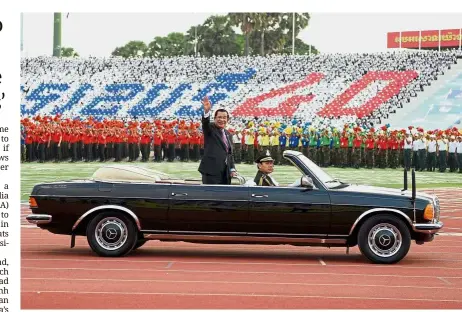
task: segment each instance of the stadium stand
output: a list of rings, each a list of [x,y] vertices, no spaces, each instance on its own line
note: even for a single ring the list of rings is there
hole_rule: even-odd
[[[462,55],[458,50],[445,51],[405,51],[369,54],[323,54],[307,56],[273,55],[262,57],[239,57],[235,56],[206,58],[180,57],[154,59],[146,58],[66,58],[38,57],[21,59],[21,115],[25,117],[61,114],[63,118],[71,118],[92,116],[99,121],[105,118],[123,118],[127,120],[149,120],[153,118],[170,120],[179,118],[198,119],[202,112],[200,100],[207,94],[215,107],[225,107],[236,117],[233,122],[237,128],[242,122],[255,119],[288,122],[295,118],[321,129],[329,127],[341,128],[343,124],[355,122],[362,127],[370,128],[388,118],[390,113],[395,113],[450,68]]]

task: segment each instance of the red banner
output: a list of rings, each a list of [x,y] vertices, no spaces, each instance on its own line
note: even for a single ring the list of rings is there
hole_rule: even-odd
[[[460,38],[460,29],[450,29],[448,30],[441,30],[441,47],[457,47],[459,46]]]
[[[401,38],[399,32],[391,32],[387,34],[387,48],[400,48],[400,40],[401,42],[401,48],[419,48],[419,38],[420,40],[420,48],[438,48],[440,43],[442,47],[451,47],[458,48],[460,44],[461,33],[461,29],[447,29],[445,30],[441,30],[441,35],[439,36],[439,30],[427,30],[421,31],[420,38],[419,37],[419,31],[407,31],[401,33]]]
[[[401,35],[401,48],[418,48],[419,46],[419,31],[408,31],[406,32],[402,32]]]
[[[399,32],[391,32],[387,34],[387,48],[399,48],[400,34]]]
[[[434,47],[438,47],[438,37],[439,33],[438,30],[427,30],[421,32],[421,47],[423,48]]]

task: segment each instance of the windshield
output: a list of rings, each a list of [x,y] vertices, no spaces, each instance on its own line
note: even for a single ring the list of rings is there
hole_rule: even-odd
[[[317,165],[304,155],[299,155],[298,157],[309,169],[316,177],[329,187],[333,187],[337,186],[342,183],[338,180],[332,177],[324,171]]]

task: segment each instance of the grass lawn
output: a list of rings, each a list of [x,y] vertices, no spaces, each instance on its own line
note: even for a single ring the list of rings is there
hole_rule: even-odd
[[[113,162],[103,163],[95,162],[93,163],[46,163],[42,164],[36,163],[25,163],[21,165],[21,201],[27,201],[33,186],[38,183],[72,179],[89,178],[98,167],[108,165],[113,165]],[[403,188],[403,171],[399,169],[363,169],[337,168],[331,167],[323,169],[334,177],[350,183],[364,184],[384,187]],[[416,172],[416,179],[417,189],[449,187],[460,187],[462,190],[462,174],[455,173],[425,172]],[[191,162],[187,163],[178,162],[170,163],[132,163],[124,162],[116,165],[134,165],[151,168],[178,177],[201,179],[201,174],[197,171],[199,163],[195,163]],[[277,166],[272,176],[281,184],[286,184],[294,182],[296,178],[300,177],[300,173],[295,167],[289,166]],[[237,164],[237,169],[242,176],[253,179],[256,173],[256,165]],[[408,173],[409,185],[409,189],[411,186],[411,175]]]

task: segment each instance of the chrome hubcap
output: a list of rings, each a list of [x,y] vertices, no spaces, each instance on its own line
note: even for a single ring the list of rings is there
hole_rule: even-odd
[[[95,234],[96,240],[99,245],[106,250],[116,250],[123,246],[127,240],[128,236],[128,231],[126,226],[124,222],[118,218],[112,217],[108,217],[101,220],[97,225],[95,230]]]
[[[376,224],[369,232],[368,239],[368,245],[372,252],[378,256],[383,257],[390,257],[396,254],[400,250],[402,243],[402,237],[400,232],[394,225],[387,223]]]

